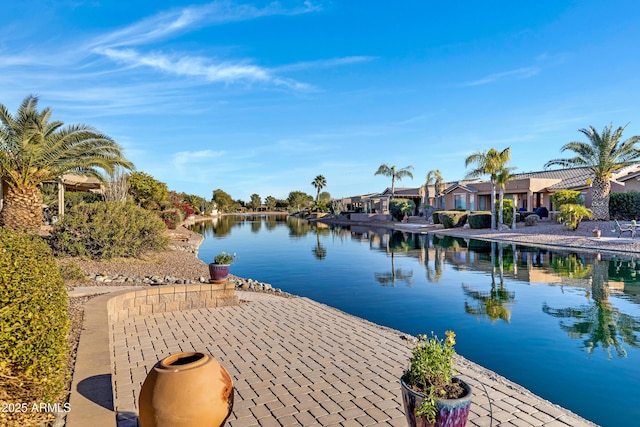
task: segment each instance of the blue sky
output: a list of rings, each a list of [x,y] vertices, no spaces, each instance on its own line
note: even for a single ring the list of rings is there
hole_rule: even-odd
[[[327,189],[334,198],[384,190],[391,180],[374,174],[379,165],[414,166],[414,180],[406,178],[397,186],[420,186],[429,170],[440,169],[446,181],[465,176],[464,159],[474,151],[510,147],[516,172],[540,170],[551,158],[566,157],[558,149],[567,142],[583,139],[579,128],[628,125],[625,136],[640,135],[640,2],[615,0],[481,1],[444,2],[410,0],[215,1],[25,0],[5,3],[0,24],[0,101],[14,113],[27,94],[38,94],[41,107],[52,107],[55,120],[93,125],[119,142],[136,167],[177,190],[210,198],[214,189],[221,188],[237,199],[249,200],[251,194],[284,198],[293,189],[315,194],[311,182],[318,173],[326,176]]]

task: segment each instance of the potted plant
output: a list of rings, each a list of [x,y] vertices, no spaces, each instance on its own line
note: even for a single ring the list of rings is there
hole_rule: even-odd
[[[211,278],[210,281],[212,283],[224,283],[228,277],[230,265],[235,261],[237,257],[235,253],[231,254],[226,252],[222,252],[214,257],[214,262],[209,264],[209,270]]]
[[[401,378],[402,391],[405,414],[409,427],[434,426],[461,427],[466,424],[471,404],[472,391],[470,386],[460,379],[454,376],[457,372],[454,367],[455,345],[455,333],[451,331],[446,331],[447,338],[441,341],[433,332],[431,337],[424,335],[418,335],[418,341],[413,350],[409,366]]]

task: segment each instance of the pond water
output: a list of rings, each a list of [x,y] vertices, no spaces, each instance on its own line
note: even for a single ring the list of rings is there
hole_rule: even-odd
[[[290,293],[307,297],[376,323],[414,335],[433,332],[442,337],[448,328],[457,332],[456,349],[459,354],[520,384],[535,393],[603,426],[637,426],[640,413],[636,392],[640,385],[640,259],[602,254],[547,250],[533,247],[357,227],[330,227],[293,218],[266,216],[233,216],[199,224],[192,228],[206,236],[198,256],[207,263],[220,251],[237,252],[238,259],[231,269],[232,274],[269,283]]]

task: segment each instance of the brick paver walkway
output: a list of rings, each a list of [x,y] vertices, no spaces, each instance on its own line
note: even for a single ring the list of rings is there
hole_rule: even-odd
[[[115,387],[114,405],[118,415],[118,427],[137,426],[137,400],[139,391],[149,369],[159,360],[173,353],[196,350],[210,353],[227,368],[235,382],[235,400],[233,413],[226,424],[232,427],[282,426],[406,426],[400,392],[399,377],[406,366],[412,347],[400,332],[381,327],[305,298],[283,298],[260,293],[236,292],[245,303],[236,306],[165,313],[134,318],[113,325],[111,346]],[[593,426],[589,422],[532,394],[507,380],[468,361],[462,359],[458,364],[461,375],[475,390],[468,426]]]

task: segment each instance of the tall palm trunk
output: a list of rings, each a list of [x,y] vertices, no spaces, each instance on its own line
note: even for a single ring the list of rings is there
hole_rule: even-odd
[[[42,210],[43,198],[39,189],[34,186],[25,186],[15,187],[9,186],[4,196],[3,208],[0,212],[0,226],[12,229],[22,229],[30,231],[37,231],[43,223],[43,214]]]
[[[492,230],[496,230],[496,208],[495,204],[496,200],[496,186],[494,181],[492,180],[491,184],[492,184],[491,205],[491,228]]]
[[[504,221],[504,191],[503,187],[500,187],[499,194],[499,210],[498,224],[497,226],[499,230]]]
[[[609,180],[605,178],[604,179],[596,176],[593,180],[592,185],[592,204],[591,209],[594,215],[594,220],[609,220],[609,207],[610,191],[611,185]]]

